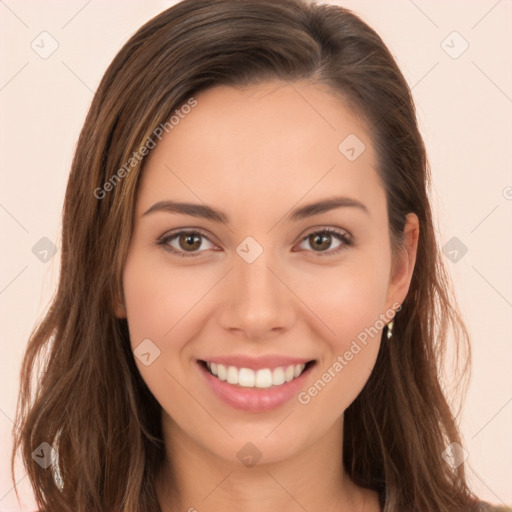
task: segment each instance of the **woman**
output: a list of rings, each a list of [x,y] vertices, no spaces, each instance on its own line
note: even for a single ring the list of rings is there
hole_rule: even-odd
[[[485,510],[466,482],[462,441],[440,383],[440,364],[450,328],[467,345],[467,332],[457,313],[437,247],[427,194],[428,166],[409,88],[384,43],[373,30],[345,8],[296,0],[184,0],[145,24],[118,53],[100,84],[79,139],[66,194],[63,221],[61,278],[50,312],[31,337],[24,360],[13,459],[20,450],[41,511],[114,511],[241,510],[448,511]],[[34,398],[30,386],[38,359],[46,356]]]

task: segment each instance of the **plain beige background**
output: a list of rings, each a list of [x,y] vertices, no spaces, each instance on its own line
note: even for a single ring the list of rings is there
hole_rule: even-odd
[[[449,243],[445,260],[453,277],[462,311],[473,339],[473,376],[460,422],[470,466],[469,477],[473,489],[482,498],[495,503],[512,503],[512,346],[510,342],[512,303],[511,243],[512,178],[511,171],[512,111],[512,70],[510,55],[512,47],[512,4],[509,0],[436,2],[423,0],[379,1],[350,1],[335,2],[354,10],[379,33],[396,58],[413,92],[433,174],[433,203],[437,213],[441,246]],[[1,336],[2,340],[0,410],[0,510],[18,510],[9,473],[11,438],[22,355],[31,329],[41,317],[55,289],[60,253],[45,263],[32,249],[45,236],[59,247],[61,210],[75,144],[93,93],[112,58],[137,28],[173,3],[161,1],[61,1],[9,0],[0,2],[1,65],[0,69],[1,147],[0,221],[3,251],[0,278]],[[32,506],[32,495],[23,469],[17,475],[26,505]]]

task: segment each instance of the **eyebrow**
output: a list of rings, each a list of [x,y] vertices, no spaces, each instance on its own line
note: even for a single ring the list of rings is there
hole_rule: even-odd
[[[171,201],[172,200],[164,200],[156,203],[149,208],[143,215],[144,216],[154,212],[163,212],[183,214],[206,219],[216,222],[229,224],[229,219],[228,215],[207,205],[201,204]],[[341,196],[336,196],[302,206],[292,211],[288,216],[288,221],[297,221],[341,207],[354,207],[369,215],[368,208],[361,202],[352,198]]]

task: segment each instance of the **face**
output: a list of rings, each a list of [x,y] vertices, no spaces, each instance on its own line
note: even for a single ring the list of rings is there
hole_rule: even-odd
[[[138,370],[163,409],[164,430],[171,437],[182,437],[212,456],[239,463],[252,449],[245,444],[252,441],[266,462],[280,461],[304,451],[342,424],[343,413],[365,386],[376,361],[383,327],[407,293],[415,257],[414,242],[393,275],[385,191],[376,171],[376,154],[363,124],[352,114],[344,100],[324,87],[306,82],[289,84],[270,82],[243,88],[217,86],[195,96],[198,105],[185,115],[150,153],[143,170],[135,208],[135,224],[123,273],[124,305],[117,308],[118,317],[126,316]],[[336,198],[330,207],[303,207]],[[169,202],[193,204],[181,209]],[[409,215],[407,229],[415,224]]]

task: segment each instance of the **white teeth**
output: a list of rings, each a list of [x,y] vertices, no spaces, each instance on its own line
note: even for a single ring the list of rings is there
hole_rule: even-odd
[[[267,369],[261,369],[256,372],[256,380],[255,387],[262,388],[266,388],[271,387],[273,383],[272,378],[272,372],[270,369],[266,368]]]
[[[295,370],[294,366],[290,366],[286,368],[285,373],[285,380],[286,382],[290,382],[294,377],[294,370]]]
[[[256,371],[248,368],[238,368],[234,366],[230,366],[226,367],[225,365],[207,362],[207,366],[210,372],[221,380],[226,381],[231,384],[245,387],[268,388],[272,386],[278,386],[290,381],[300,376],[306,366],[304,364],[291,365],[287,367],[279,367],[272,369],[268,368],[260,369]]]
[[[231,384],[238,384],[239,379],[238,376],[238,372],[237,368],[233,366],[229,366],[227,369],[227,382]]]
[[[285,375],[284,371],[282,367],[278,367],[273,370],[272,375],[272,384],[275,385],[280,385],[284,383],[285,381]]]
[[[218,378],[223,381],[225,381],[227,376],[226,366],[218,364],[217,367],[218,374]]]
[[[255,374],[253,370],[245,368],[241,368],[238,373],[238,383],[240,386],[247,387],[254,387],[255,383]],[[233,368],[235,367],[230,367]]]

